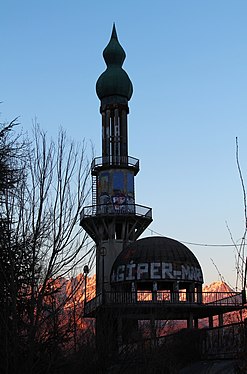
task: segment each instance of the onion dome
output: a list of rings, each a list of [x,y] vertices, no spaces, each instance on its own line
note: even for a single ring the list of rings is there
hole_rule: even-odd
[[[111,281],[112,283],[154,280],[157,281],[166,281],[195,282],[198,284],[203,284],[203,278],[202,271],[198,261],[194,254],[183,244],[173,239],[165,237],[153,237],[153,236],[138,240],[128,245],[119,255],[116,259],[112,268]]]
[[[126,56],[124,50],[120,44],[117,36],[116,29],[114,23],[110,41],[106,47],[103,52],[103,56],[107,67],[105,71],[100,75],[96,84],[96,91],[99,98],[101,100],[106,97],[113,96],[120,96],[126,98],[130,101],[133,91],[133,87],[130,79],[128,75],[122,67],[124,61]]]

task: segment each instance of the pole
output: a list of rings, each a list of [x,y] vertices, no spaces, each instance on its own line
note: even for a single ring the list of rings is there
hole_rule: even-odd
[[[87,300],[87,276],[89,272],[89,268],[88,265],[85,265],[83,270],[84,270],[85,287],[85,291],[84,304],[84,316],[85,314],[85,308]]]
[[[244,281],[243,290],[247,289],[246,288],[246,284],[247,270],[247,258],[246,256],[245,268]]]
[[[242,303],[243,305],[246,304],[246,285],[247,269],[247,258],[246,256],[245,266],[244,281],[242,293]]]
[[[104,258],[106,254],[106,249],[105,247],[101,247],[101,252],[100,252],[102,259],[102,304],[104,304],[105,300],[105,288],[104,273],[105,269],[104,268]]]

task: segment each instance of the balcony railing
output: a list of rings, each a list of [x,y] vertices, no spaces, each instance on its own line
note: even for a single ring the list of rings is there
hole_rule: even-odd
[[[86,315],[92,312],[103,304],[108,305],[119,305],[128,304],[135,305],[156,303],[158,305],[165,304],[163,305],[176,304],[198,304],[208,306],[222,306],[239,307],[243,305],[243,297],[242,292],[192,292],[179,291],[175,292],[165,291],[161,291],[153,292],[149,291],[127,292],[111,292],[105,291],[104,294],[99,294],[94,298],[85,303],[84,311]]]
[[[92,162],[91,167],[92,172],[93,172],[99,168],[104,167],[114,166],[115,168],[116,166],[123,167],[130,167],[135,169],[136,173],[139,171],[139,160],[133,157],[129,156],[107,156],[103,157],[99,157],[95,158]]]
[[[84,207],[81,213],[81,220],[88,217],[104,215],[117,215],[115,214],[124,215],[133,215],[147,218],[152,219],[152,209],[148,207],[143,206],[136,204],[121,204],[123,205],[116,204],[110,203],[112,204],[101,204]]]

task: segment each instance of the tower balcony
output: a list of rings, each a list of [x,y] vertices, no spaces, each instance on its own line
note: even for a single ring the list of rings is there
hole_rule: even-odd
[[[205,318],[211,316],[240,310],[245,308],[245,298],[243,298],[243,292],[201,292],[197,294],[182,291],[176,292],[161,291],[155,292],[150,292],[144,291],[134,292],[104,291],[93,298],[85,301],[84,308],[84,317],[95,317],[99,308],[106,307],[116,311],[126,312],[134,318],[138,318],[140,314],[144,320],[146,315],[148,320],[155,310],[156,319],[187,319],[192,312],[198,318]]]
[[[95,242],[98,243],[100,239],[121,239],[127,241],[135,241],[142,234],[152,221],[152,210],[151,208],[135,204],[127,204],[119,205],[111,203],[112,204],[101,204],[84,207],[81,213],[80,220],[80,224]]]
[[[101,215],[106,216],[115,215],[113,216],[120,215],[133,215],[141,217],[145,217],[148,219],[152,220],[152,209],[148,207],[136,204],[126,204],[122,205],[106,204],[98,204],[96,205],[88,206],[84,207],[81,213],[80,217],[81,221],[89,217],[95,216],[99,216]]]
[[[116,168],[126,168],[134,170],[134,175],[136,175],[139,171],[139,159],[129,156],[105,156],[103,157],[96,157],[92,162],[91,167],[91,171],[92,175],[97,175],[98,171],[103,169]]]

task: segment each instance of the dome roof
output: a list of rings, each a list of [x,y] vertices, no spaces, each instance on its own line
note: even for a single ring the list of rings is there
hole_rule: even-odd
[[[96,91],[98,96],[100,100],[106,97],[113,96],[122,96],[130,100],[133,92],[133,87],[130,79],[127,73],[122,68],[123,63],[125,59],[126,55],[123,49],[118,40],[115,25],[113,27],[111,38],[108,44],[103,52],[103,56],[107,66],[106,70],[101,74],[97,81],[96,86]]]
[[[119,254],[114,263],[112,269],[112,283],[124,281],[124,282],[138,280],[136,281],[147,280],[166,280],[191,281],[195,281],[198,283],[203,283],[203,277],[200,265],[194,254],[183,244],[173,239],[165,237],[154,237],[152,236],[135,241],[129,245]]]

